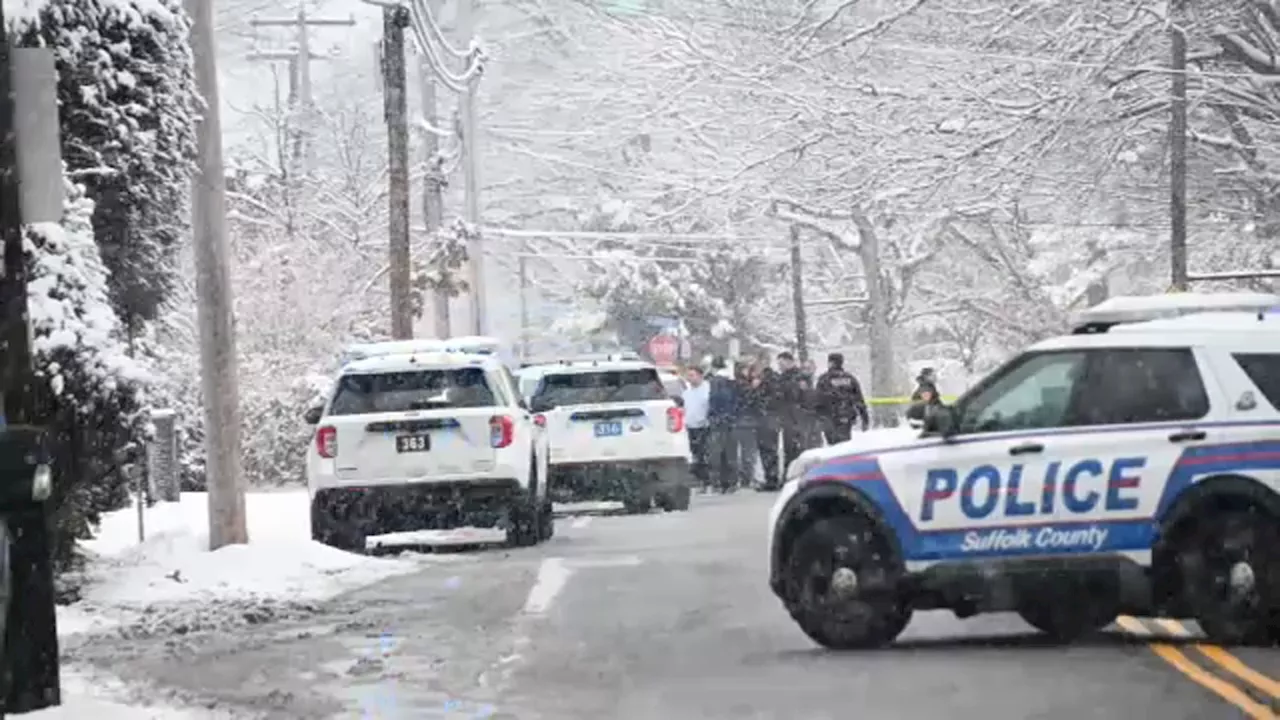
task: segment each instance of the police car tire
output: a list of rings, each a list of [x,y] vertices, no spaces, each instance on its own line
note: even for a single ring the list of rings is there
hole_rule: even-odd
[[[544,499],[539,511],[538,522],[538,527],[539,539],[543,541],[550,540],[554,535],[554,513],[553,504],[550,499]]]
[[[540,508],[533,503],[537,501],[526,498],[516,500],[510,512],[511,524],[507,531],[507,539],[509,544],[515,547],[531,547],[536,545],[545,538],[542,533],[540,518]]]
[[[1187,536],[1192,546],[1181,548],[1194,559],[1184,577],[1193,615],[1203,631],[1211,641],[1224,645],[1270,646],[1280,642],[1280,528],[1272,517],[1261,512],[1220,514],[1197,532]],[[1223,579],[1231,570],[1224,566],[1230,559],[1217,562],[1206,559],[1231,546],[1230,535],[1233,531],[1245,533],[1250,542],[1251,565],[1255,566],[1255,580],[1259,589],[1258,603],[1243,615],[1228,601],[1215,595],[1210,589],[1222,586]]]
[[[329,508],[313,500],[311,504],[311,533],[313,541],[344,551],[363,554],[366,550],[365,533],[353,523],[335,518]]]
[[[913,611],[894,594],[880,594],[864,604],[869,612],[857,621],[847,622],[806,601],[803,585],[807,578],[797,576],[817,558],[806,559],[817,553],[830,555],[833,549],[833,538],[862,535],[880,546],[879,570],[884,574],[885,584],[892,586],[906,571],[893,542],[882,534],[881,526],[865,516],[853,514],[836,517],[820,518],[800,533],[792,545],[785,569],[785,581],[793,587],[787,596],[795,599],[788,603],[788,610],[803,632],[821,646],[835,650],[848,650],[878,648],[892,643],[908,624]]]

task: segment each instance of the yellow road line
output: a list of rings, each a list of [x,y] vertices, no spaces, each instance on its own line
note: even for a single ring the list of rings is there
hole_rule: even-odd
[[[1273,679],[1250,667],[1229,652],[1220,647],[1209,645],[1196,645],[1197,649],[1212,661],[1251,685],[1274,698],[1280,699],[1280,681]]]
[[[1181,651],[1170,645],[1158,643],[1149,646],[1154,653],[1171,666],[1192,680],[1238,708],[1251,720],[1276,720],[1280,717],[1269,708],[1251,698],[1247,693],[1228,682],[1212,675],[1185,656]]]
[[[1251,698],[1245,691],[1203,669],[1174,646],[1163,643],[1152,643],[1147,646],[1166,663],[1190,679],[1243,711],[1246,717],[1256,720],[1276,720],[1280,717],[1273,710]],[[1151,632],[1144,623],[1130,616],[1121,616],[1116,619],[1116,624],[1125,630],[1136,635],[1149,636]],[[1156,619],[1158,624],[1177,635],[1186,636],[1191,634],[1180,622],[1164,619]],[[1219,650],[1210,646],[1199,646]],[[1222,665],[1230,671],[1230,666]],[[1246,671],[1256,672],[1246,667]]]
[[[1169,618],[1156,618],[1155,622],[1170,633],[1175,636],[1183,638],[1192,636],[1192,632],[1180,621]]]

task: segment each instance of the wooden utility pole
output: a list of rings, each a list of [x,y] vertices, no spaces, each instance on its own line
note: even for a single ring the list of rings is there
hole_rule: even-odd
[[[801,240],[801,232],[799,226],[793,224],[790,229],[790,255],[792,296],[797,353],[802,364],[808,360],[807,335],[807,318],[803,294]]]
[[[409,24],[410,14],[406,7],[383,7],[382,62],[385,118],[388,132],[389,174],[389,216],[388,220],[389,242],[389,271],[391,327],[393,339],[410,339],[413,335],[412,276],[410,241],[410,201],[407,85],[405,31]]]
[[[1169,28],[1171,47],[1171,71],[1170,162],[1170,212],[1171,230],[1170,243],[1171,283],[1173,291],[1186,291],[1188,287],[1187,231],[1186,218],[1187,142],[1187,114],[1186,37],[1182,28],[1177,23],[1179,0],[1172,0],[1168,5]]]
[[[439,127],[435,75],[425,57],[420,57],[418,62],[423,118],[429,129],[425,130],[423,144],[426,168],[423,187],[424,221],[429,243],[437,244],[441,241],[438,234],[443,222],[443,188],[446,183],[443,173],[443,159],[440,153],[440,139],[436,132]],[[435,337],[445,339],[451,336],[450,300],[451,294],[449,288],[442,285],[435,289],[432,303]],[[442,274],[448,271],[442,254],[438,272]],[[437,10],[433,7],[433,17]]]
[[[521,330],[521,358],[526,361],[530,355],[530,338],[529,295],[528,264],[527,258],[529,251],[527,241],[523,246],[518,259],[519,299]]]
[[[311,18],[306,15],[305,3],[300,2],[296,16],[277,18],[250,18],[251,27],[287,27],[295,29],[295,41],[288,50],[255,50],[248,55],[250,60],[285,61],[289,63],[289,98],[296,125],[291,132],[293,146],[291,156],[299,167],[292,168],[296,174],[304,174],[314,168],[314,143],[312,138],[314,114],[314,100],[310,69],[310,61],[327,58],[311,51],[310,29],[317,27],[355,27],[354,17],[342,18]]]
[[[461,112],[465,208],[465,220],[471,227],[467,249],[470,289],[472,330],[475,335],[484,335],[487,327],[487,309],[484,267],[484,246],[480,224],[478,123],[476,109],[476,99],[481,73],[475,73],[468,80],[460,104]],[[474,37],[473,0],[457,0],[457,23],[465,43],[470,44]]]
[[[185,0],[192,25],[190,35],[196,83],[206,106],[202,120],[198,124],[198,170],[193,185],[193,228],[196,268],[197,309],[200,332],[201,366],[211,550],[248,542],[242,470],[237,358],[227,243],[225,183],[216,56],[213,0]]]

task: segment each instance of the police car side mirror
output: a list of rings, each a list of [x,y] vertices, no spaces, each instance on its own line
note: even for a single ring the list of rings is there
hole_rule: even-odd
[[[541,399],[535,399],[530,401],[530,411],[536,413],[543,413],[555,409],[553,405],[545,400]]]
[[[955,433],[955,417],[952,408],[942,405],[930,405],[926,407],[922,425],[923,432],[930,435],[936,435],[947,437]]]
[[[0,430],[0,512],[14,511],[31,507],[45,501],[51,496],[53,488],[52,462],[46,431],[42,428],[27,426],[9,426]]]
[[[304,414],[304,419],[307,424],[313,425],[318,424],[322,417],[323,413],[323,408],[319,406],[314,406],[306,410]]]

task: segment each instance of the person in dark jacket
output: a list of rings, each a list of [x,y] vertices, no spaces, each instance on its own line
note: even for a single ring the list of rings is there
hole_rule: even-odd
[[[860,421],[861,430],[865,432],[869,426],[869,416],[866,403],[859,383],[853,375],[844,370],[844,356],[839,353],[830,353],[828,357],[828,369],[817,381],[815,389],[815,409],[822,426],[822,431],[828,443],[833,444],[849,440],[851,436],[851,427],[855,419]]]
[[[921,372],[917,378],[917,386],[911,397],[911,401],[915,403],[921,400],[923,393],[929,392],[936,401],[939,395],[936,383],[936,375],[935,370],[931,367],[925,367]]]
[[[776,390],[773,396],[774,415],[780,420],[783,468],[789,467],[792,461],[811,445],[811,415],[809,406],[810,384],[802,369],[796,365],[794,356],[787,351],[777,355],[778,371],[776,381]]]
[[[737,470],[739,474],[738,486],[744,488],[755,485],[757,464],[759,460],[757,436],[764,418],[764,408],[760,398],[752,391],[750,378],[755,364],[747,360],[741,359],[734,364],[734,376],[740,393],[739,410],[735,427],[735,444],[738,450]]]
[[[708,439],[707,449],[710,478],[715,487],[722,493],[730,492],[737,486],[738,476],[737,418],[740,412],[741,390],[729,371],[723,357],[715,357],[711,365],[712,372],[709,378]]]
[[[750,366],[747,379],[746,404],[749,409],[757,418],[755,437],[759,457],[763,472],[763,483],[757,488],[762,491],[773,491],[781,488],[778,450],[779,432],[781,425],[772,405],[778,382],[776,373],[767,365],[767,360],[763,359]]]

